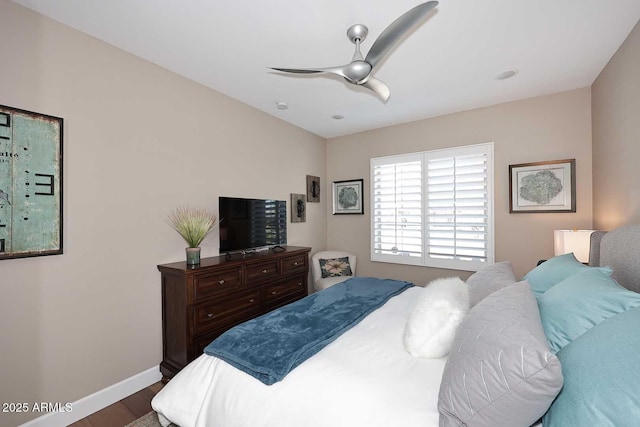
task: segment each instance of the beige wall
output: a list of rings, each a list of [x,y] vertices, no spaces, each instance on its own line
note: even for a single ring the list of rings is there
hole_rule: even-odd
[[[0,103],[64,118],[64,255],[0,261],[0,402],[72,402],[156,365],[161,361],[160,277],[155,265],[184,259],[184,242],[166,223],[167,213],[180,204],[217,208],[217,196],[265,197],[289,200],[290,193],[305,193],[306,175],[317,175],[326,183],[325,140],[45,18],[6,0],[0,0]],[[311,246],[316,250],[324,248],[326,229],[326,201],[308,206],[306,223],[289,224],[289,244]],[[203,257],[217,254],[218,232],[203,242]],[[0,413],[0,426],[16,425],[36,415],[21,417]]]
[[[601,73],[592,86],[593,163],[594,185],[593,191],[594,203],[594,228],[608,230],[627,223],[640,223],[640,39],[640,23],[639,23]]]
[[[332,216],[328,211],[328,248],[338,248],[354,252],[358,257],[358,274],[363,275],[400,278],[423,284],[439,276],[457,274],[465,277],[470,273],[441,270],[423,267],[411,267],[370,261],[369,158],[494,141],[495,177],[495,255],[497,261],[511,260],[518,275],[524,275],[539,260],[553,255],[553,230],[559,228],[576,228],[591,227],[592,219],[591,132],[590,115],[590,88],[576,90],[464,112],[329,140],[327,151],[327,181],[365,178],[365,215]],[[509,199],[508,164],[575,158],[577,171],[577,213],[509,214]]]

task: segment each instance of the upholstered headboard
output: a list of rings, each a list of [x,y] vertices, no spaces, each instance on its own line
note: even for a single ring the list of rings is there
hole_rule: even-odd
[[[591,247],[589,264],[593,266],[610,266],[613,270],[612,277],[621,285],[636,292],[640,292],[640,225],[626,225],[609,232],[601,231],[594,232],[591,237]]]

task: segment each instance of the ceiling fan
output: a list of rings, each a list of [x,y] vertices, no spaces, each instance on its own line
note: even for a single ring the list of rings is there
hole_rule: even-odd
[[[360,49],[360,43],[364,41],[368,33],[368,28],[362,24],[351,25],[347,32],[347,36],[355,46],[355,52],[350,63],[341,66],[325,68],[309,68],[299,69],[270,67],[270,69],[286,73],[303,74],[310,74],[327,73],[341,76],[349,83],[361,86],[371,90],[386,103],[390,96],[390,90],[386,84],[372,76],[387,54],[388,55],[407,33],[418,26],[432,9],[438,5],[438,1],[429,1],[413,8],[398,18],[385,29],[376,40],[364,59]]]

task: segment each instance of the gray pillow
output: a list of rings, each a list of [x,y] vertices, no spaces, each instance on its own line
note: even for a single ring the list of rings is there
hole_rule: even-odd
[[[472,274],[466,281],[469,287],[469,295],[470,307],[474,306],[483,299],[494,292],[517,281],[511,264],[508,260],[490,265]]]
[[[563,379],[559,360],[550,350],[543,331],[536,301],[527,282],[519,282],[494,292],[472,308],[459,327],[445,367],[439,393],[438,408],[440,415],[440,427],[459,426],[515,427],[532,425],[545,413],[562,387]]]

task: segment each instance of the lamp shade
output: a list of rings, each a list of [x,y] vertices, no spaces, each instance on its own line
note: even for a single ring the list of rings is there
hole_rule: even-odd
[[[589,263],[590,245],[590,237],[594,230],[554,230],[554,252],[556,256],[568,253],[573,253],[577,260],[583,263]]]

